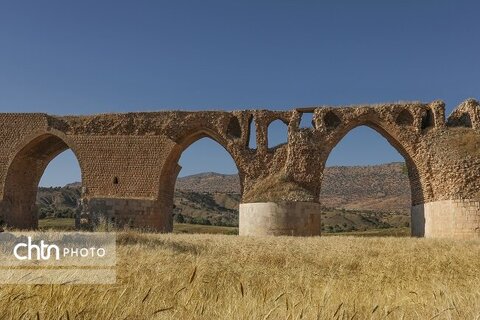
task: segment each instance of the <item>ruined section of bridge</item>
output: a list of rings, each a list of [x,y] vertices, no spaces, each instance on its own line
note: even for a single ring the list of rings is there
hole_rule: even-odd
[[[478,237],[480,233],[480,105],[475,99],[462,102],[446,120],[444,103],[437,101],[429,103],[399,103],[345,107],[332,107],[324,106],[294,109],[290,111],[251,110],[227,112],[210,111],[202,112],[171,111],[144,113],[106,114],[87,116],[52,116],[45,114],[0,114],[0,218],[4,224],[14,228],[35,228],[38,224],[35,202],[38,183],[48,163],[63,150],[71,149],[77,157],[82,173],[82,217],[89,223],[94,223],[103,218],[120,225],[145,228],[165,232],[171,232],[175,181],[180,170],[178,162],[182,153],[190,144],[206,136],[218,142],[228,151],[236,163],[241,181],[240,235],[319,235],[321,228],[319,196],[326,161],[331,151],[348,132],[357,126],[366,125],[380,133],[405,159],[411,187],[412,211],[412,232],[413,236],[465,238]],[[288,143],[272,148],[268,148],[268,125],[279,118],[288,128]],[[312,128],[300,128],[301,118],[307,113],[312,113]],[[248,146],[252,122],[256,130],[256,149]]]

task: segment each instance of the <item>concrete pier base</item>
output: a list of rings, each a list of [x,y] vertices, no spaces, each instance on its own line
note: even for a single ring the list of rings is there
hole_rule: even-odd
[[[270,235],[279,236],[283,235],[294,236],[318,236],[321,232],[321,208],[320,204],[311,202],[281,202],[277,203],[271,202],[263,203],[246,203],[240,204],[239,213],[239,234],[242,236],[265,236]]]
[[[432,238],[449,238],[470,239],[480,237],[480,202],[474,200],[463,199],[459,200],[445,200],[425,203],[420,205],[413,206],[411,213],[411,222],[412,236]]]

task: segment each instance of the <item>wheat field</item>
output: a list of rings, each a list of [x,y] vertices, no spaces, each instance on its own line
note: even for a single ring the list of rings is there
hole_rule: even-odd
[[[480,319],[480,241],[460,241],[405,238],[317,237],[308,238],[276,237],[250,238],[224,235],[150,234],[129,231],[118,234],[117,259],[117,284],[110,285],[3,285],[0,290],[0,318],[6,319],[288,319]]]

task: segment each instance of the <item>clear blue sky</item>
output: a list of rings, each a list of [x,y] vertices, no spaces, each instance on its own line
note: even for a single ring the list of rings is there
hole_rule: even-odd
[[[83,114],[148,110],[179,109],[197,110],[210,109],[237,109],[263,107],[279,109],[316,104],[351,104],[406,100],[429,101],[442,98],[447,104],[447,112],[468,97],[478,98],[480,94],[480,26],[478,15],[480,4],[474,1],[260,1],[15,1],[0,3],[0,112],[45,112],[53,114]],[[401,160],[398,155],[384,140],[367,129],[360,128],[344,139],[329,160],[329,164],[369,164]],[[232,162],[221,149],[203,140],[189,148],[182,159],[183,175],[203,171],[233,172]],[[73,156],[66,154],[51,164],[42,185],[56,185],[79,179],[78,171],[72,168]]]

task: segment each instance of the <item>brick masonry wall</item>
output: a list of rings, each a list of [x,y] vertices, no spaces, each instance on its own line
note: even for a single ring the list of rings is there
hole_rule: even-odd
[[[160,232],[171,232],[173,225],[173,218],[170,211],[164,211],[160,210],[158,201],[149,200],[127,199],[114,199],[96,198],[83,201],[83,215],[81,218],[87,219],[96,224],[102,222],[107,222],[115,225],[119,227],[133,227]]]
[[[160,175],[166,160],[174,145],[172,141],[162,136],[125,136],[72,136],[76,146],[76,153],[82,169],[82,181],[85,191],[85,196],[89,198],[94,197],[133,198],[158,199]]]
[[[18,152],[19,146],[28,143],[29,141],[36,132],[45,131],[48,126],[45,114],[0,114],[0,186],[4,185],[9,166],[13,156]],[[0,199],[3,198],[4,188],[0,188]],[[13,147],[17,145],[17,149]]]
[[[437,101],[430,103],[400,103],[344,107],[316,107],[286,111],[263,110],[186,112],[178,111],[57,117],[43,114],[0,114],[0,218],[18,226],[35,226],[34,203],[38,182],[48,162],[65,149],[70,148],[76,155],[81,167],[85,201],[90,203],[90,209],[98,208],[119,217],[118,221],[128,220],[139,226],[155,225],[157,229],[169,229],[171,222],[166,218],[173,210],[173,191],[179,168],[177,163],[183,151],[200,138],[210,137],[224,147],[235,161],[241,178],[244,203],[267,202],[318,202],[325,163],[331,151],[350,130],[361,125],[369,126],[385,137],[406,160],[412,189],[412,205],[445,200],[479,200],[480,181],[479,177],[480,167],[480,108],[478,102],[469,99],[456,109],[449,118],[445,120],[444,103]],[[285,123],[288,131],[288,143],[274,148],[268,148],[268,126],[277,118]],[[313,113],[313,127],[300,129],[299,124],[305,112]],[[253,149],[249,146],[250,124],[256,132],[257,147]]]

